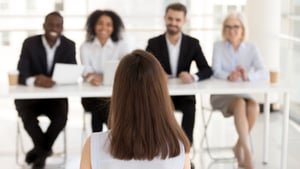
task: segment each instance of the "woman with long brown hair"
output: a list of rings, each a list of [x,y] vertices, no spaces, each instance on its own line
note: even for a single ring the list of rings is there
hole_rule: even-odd
[[[99,168],[111,169],[115,168],[122,169],[133,169],[148,168],[163,169],[168,168],[177,169],[190,168],[189,152],[190,148],[189,142],[185,134],[177,122],[174,116],[174,109],[168,92],[167,83],[167,79],[160,64],[151,53],[141,50],[136,50],[127,55],[121,60],[117,69],[114,82],[109,115],[109,123],[110,131],[94,133],[87,139],[83,152],[81,162],[81,169],[101,169]]]

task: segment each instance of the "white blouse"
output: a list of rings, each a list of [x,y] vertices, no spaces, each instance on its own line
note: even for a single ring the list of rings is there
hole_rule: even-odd
[[[182,169],[184,168],[185,154],[184,145],[180,143],[180,153],[178,156],[164,159],[164,160],[157,157],[152,160],[122,160],[114,158],[110,153],[110,146],[109,131],[105,131],[107,132],[100,132],[92,133],[91,138],[91,145],[90,149],[91,155],[91,161],[92,169]]]
[[[83,76],[87,75],[89,73],[96,73],[100,74],[104,72],[103,67],[106,61],[115,60],[120,60],[120,58],[124,56],[128,53],[129,53],[129,49],[127,44],[124,40],[120,40],[116,42],[115,42],[110,39],[108,39],[108,40],[104,46],[102,46],[97,38],[96,38],[92,41],[83,43],[80,48],[80,53],[81,63],[85,66]]]

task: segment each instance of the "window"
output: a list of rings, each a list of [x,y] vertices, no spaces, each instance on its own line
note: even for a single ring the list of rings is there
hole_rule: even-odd
[[[1,45],[5,46],[9,46],[10,44],[10,33],[8,32],[2,32],[1,35]]]
[[[8,10],[9,8],[9,1],[7,0],[0,0],[0,11],[4,12]]]

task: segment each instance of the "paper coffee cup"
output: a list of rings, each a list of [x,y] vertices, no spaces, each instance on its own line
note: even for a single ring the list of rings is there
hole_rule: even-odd
[[[8,72],[8,78],[10,87],[11,86],[16,86],[18,84],[18,80],[19,72],[16,70]]]
[[[277,83],[279,80],[279,73],[280,72],[271,70],[270,73],[270,83]]]

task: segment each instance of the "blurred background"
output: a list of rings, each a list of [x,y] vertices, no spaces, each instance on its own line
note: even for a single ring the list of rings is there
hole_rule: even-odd
[[[160,34],[165,30],[163,19],[165,7],[175,0],[125,0],[42,0],[0,0],[0,48],[2,61],[0,64],[0,84],[7,85],[7,71],[15,69],[23,40],[27,37],[34,34],[43,33],[42,25],[46,14],[52,11],[60,11],[64,17],[64,34],[68,37],[76,42],[77,52],[77,60],[80,61],[78,52],[79,46],[83,43],[85,36],[85,31],[84,29],[87,16],[95,9],[110,9],[115,10],[122,18],[126,27],[125,37],[132,49],[139,48],[144,49],[148,39],[153,36]],[[248,2],[245,0],[178,0],[187,6],[188,10],[187,23],[185,26],[184,32],[198,38],[208,62],[211,63],[213,42],[221,38],[220,33],[222,21],[225,15],[231,11],[241,11],[248,14],[250,33],[248,38],[256,43],[262,52],[264,60],[269,69],[275,69],[280,71],[280,78],[288,79],[295,84],[300,84],[300,54],[300,0],[252,0]],[[300,94],[299,89],[291,95],[292,106],[292,114],[293,119],[300,121],[296,114],[299,112]],[[269,41],[262,41],[268,35],[261,29],[272,31],[272,36]],[[270,46],[265,46],[271,43],[277,43]]]
[[[287,81],[294,86],[300,86],[300,0],[189,0],[178,0],[180,1],[169,0],[73,0],[0,0],[0,86],[8,86],[7,72],[16,69],[23,40],[27,37],[36,34],[43,33],[43,24],[45,15],[50,12],[55,11],[60,11],[64,18],[64,35],[76,42],[77,60],[80,64],[79,53],[79,47],[84,42],[85,34],[85,23],[88,15],[96,9],[110,9],[116,11],[121,17],[125,25],[125,39],[129,44],[132,49],[140,48],[145,49],[148,39],[164,32],[165,28],[163,18],[165,11],[165,7],[172,2],[180,2],[186,5],[188,10],[187,17],[188,21],[185,25],[184,32],[198,39],[209,64],[211,64],[213,43],[221,38],[222,21],[226,14],[231,11],[238,11],[245,12],[248,19],[249,30],[249,39],[258,45],[268,69],[278,71],[280,76],[280,81]],[[294,122],[300,124],[300,88],[295,88],[291,94],[291,112],[290,119]],[[1,101],[1,111],[10,111],[14,108],[10,99],[6,101]],[[73,109],[81,107],[77,104]],[[7,117],[1,116],[2,120]]]

